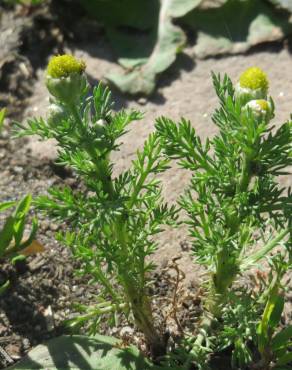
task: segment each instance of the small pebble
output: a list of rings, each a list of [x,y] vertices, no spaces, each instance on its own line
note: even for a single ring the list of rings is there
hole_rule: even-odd
[[[54,223],[51,223],[50,226],[51,231],[57,231],[59,229],[59,225]]]
[[[138,104],[142,105],[146,105],[147,103],[147,99],[144,97],[140,97],[138,100]]]
[[[30,348],[30,342],[28,338],[23,338],[22,343],[23,349],[26,350]]]

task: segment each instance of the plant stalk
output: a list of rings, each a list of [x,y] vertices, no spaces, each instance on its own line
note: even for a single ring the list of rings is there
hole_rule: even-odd
[[[152,355],[154,359],[160,357],[164,355],[166,351],[166,345],[154,325],[154,320],[151,305],[149,299],[146,295],[142,293],[138,294],[136,290],[132,291],[128,290],[127,291],[128,298],[131,303],[131,306],[136,325],[143,333]]]
[[[291,232],[291,228],[289,227],[280,232],[277,236],[268,243],[262,248],[261,249],[245,259],[242,263],[240,267],[242,272],[248,268],[257,262],[269,253],[272,249],[276,247],[279,242],[282,241],[285,236],[290,232]]]

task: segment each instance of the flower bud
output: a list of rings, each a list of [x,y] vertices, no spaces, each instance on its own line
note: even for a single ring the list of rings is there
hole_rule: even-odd
[[[103,127],[106,125],[106,121],[103,119],[99,119],[96,123],[98,126]]]
[[[242,73],[239,79],[239,81],[236,85],[235,90],[235,96],[240,102],[242,106],[248,102],[252,100],[261,99],[267,99],[267,96],[269,84],[266,74],[258,67],[251,67]]]
[[[54,126],[58,125],[61,121],[66,119],[67,117],[67,115],[65,109],[60,105],[55,103],[51,103],[48,109],[48,114],[47,121],[50,126]]]
[[[100,147],[101,140],[101,136],[105,133],[106,124],[106,121],[104,119],[100,119],[93,123],[93,125],[95,133],[97,136],[97,141],[96,141]]]
[[[65,55],[58,56],[52,57],[48,65],[47,69],[46,84],[49,91],[53,97],[60,101],[64,102],[68,104],[75,104],[79,101],[81,96],[86,92],[88,85],[84,72],[86,66],[84,62],[75,58],[71,55]]]
[[[268,122],[273,116],[273,109],[271,103],[268,101],[263,99],[259,99],[257,100],[252,100],[247,103],[243,108],[243,112],[251,111],[255,118],[259,121],[264,121]]]

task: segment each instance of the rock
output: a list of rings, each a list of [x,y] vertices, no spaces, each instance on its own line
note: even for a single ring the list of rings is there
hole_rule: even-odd
[[[44,314],[44,315],[46,323],[46,328],[48,332],[50,332],[54,330],[55,328],[54,318],[51,306],[49,306],[45,309]]]
[[[29,270],[32,272],[33,272],[41,268],[46,262],[46,260],[41,257],[42,258],[37,257],[31,261],[28,265]]]
[[[50,226],[51,231],[57,231],[59,229],[59,225],[55,223],[51,223]]]
[[[147,99],[144,97],[140,97],[138,100],[138,104],[142,105],[146,105],[147,103]]]

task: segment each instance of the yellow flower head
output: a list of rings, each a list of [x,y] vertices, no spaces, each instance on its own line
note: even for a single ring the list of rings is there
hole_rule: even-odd
[[[246,113],[250,112],[253,116],[256,121],[260,122],[264,122],[268,123],[274,116],[274,113],[273,106],[270,101],[269,101],[262,99],[255,99],[257,100],[252,100],[250,101],[243,107],[242,112]]]
[[[74,56],[66,54],[63,55],[55,56],[50,59],[47,69],[47,75],[53,78],[56,78],[67,77],[71,74],[80,74],[85,71],[86,66],[84,61],[76,59]]]
[[[261,89],[267,91],[269,86],[269,84],[267,76],[260,68],[256,67],[251,67],[244,71],[241,75],[239,81],[241,87],[243,88],[247,88],[253,90]]]
[[[257,101],[256,99],[256,103],[259,107],[260,105],[261,110],[264,111],[268,111],[270,108],[269,104],[266,100],[262,99],[258,99]]]

